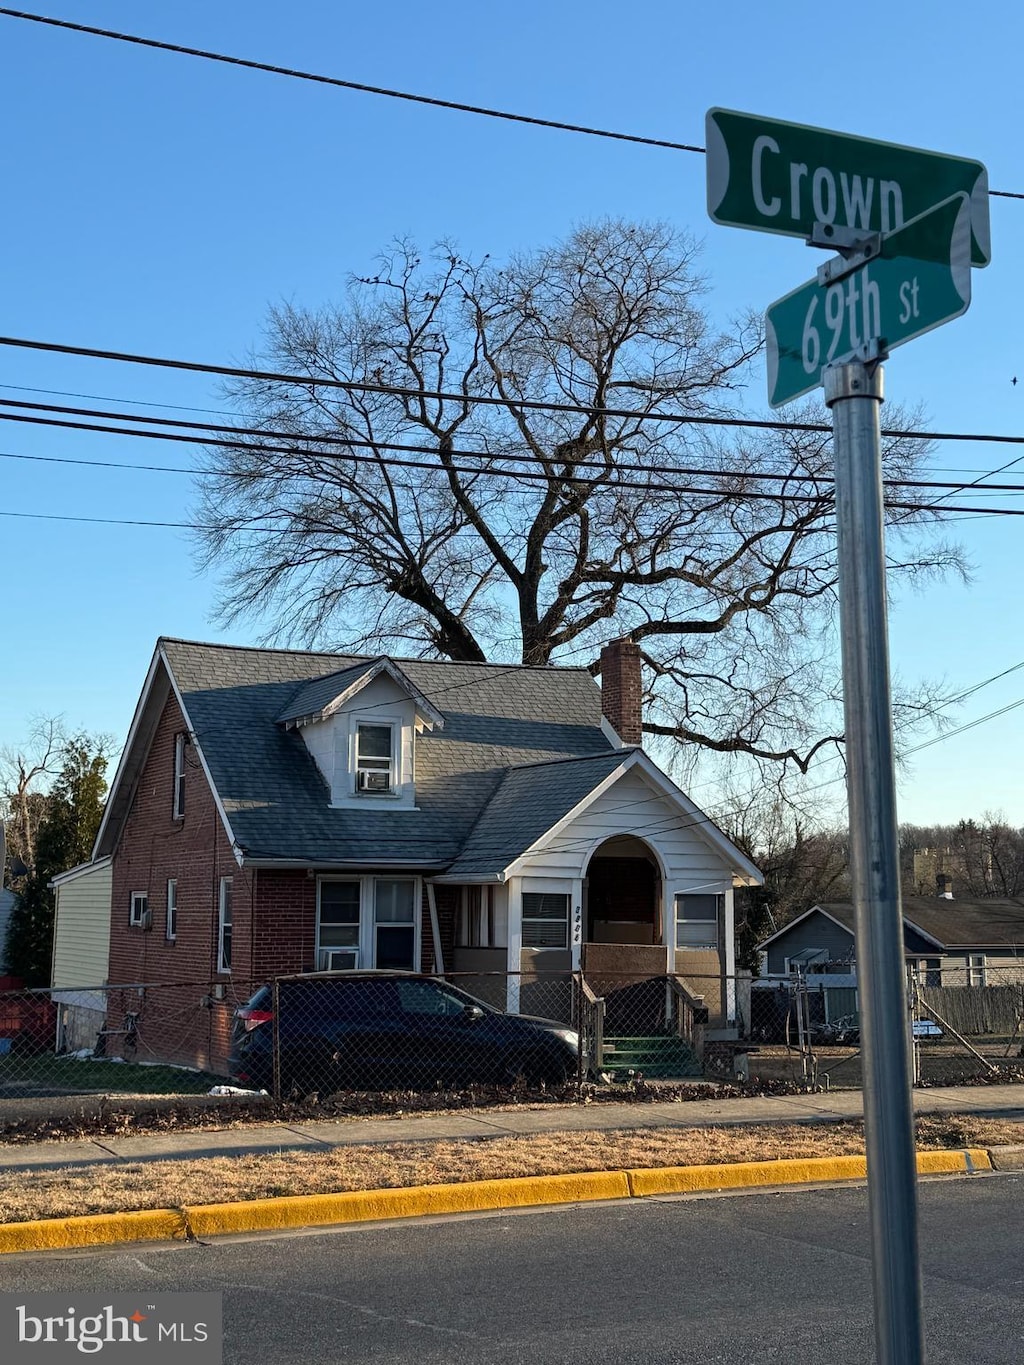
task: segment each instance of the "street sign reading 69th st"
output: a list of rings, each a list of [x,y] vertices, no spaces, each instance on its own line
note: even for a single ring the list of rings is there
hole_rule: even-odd
[[[985,266],[990,260],[988,174],[980,162],[713,107],[706,115],[707,185],[709,215],[716,223],[807,238],[816,224],[834,225],[862,232],[892,232],[956,193],[965,193],[971,202],[971,264]]]
[[[844,363],[877,342],[890,350],[965,312],[971,297],[970,241],[971,237],[970,205],[966,194],[958,194],[883,239],[880,255],[830,281],[815,278],[771,305],[766,314],[769,402],[776,408],[819,387],[825,365]]]

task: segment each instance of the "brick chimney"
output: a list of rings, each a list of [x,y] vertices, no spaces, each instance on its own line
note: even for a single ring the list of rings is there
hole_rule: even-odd
[[[941,899],[954,900],[952,889],[952,877],[944,873],[940,873],[936,875],[937,895]]]
[[[600,669],[603,713],[625,745],[640,745],[642,741],[641,699],[642,695],[641,658],[639,647],[627,636],[604,645],[600,657]]]

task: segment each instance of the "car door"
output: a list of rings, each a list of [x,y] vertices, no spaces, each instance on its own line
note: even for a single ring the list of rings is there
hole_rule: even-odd
[[[410,1080],[425,1084],[454,1083],[485,1079],[488,1055],[494,1041],[489,1026],[490,1012],[471,1005],[464,998],[435,981],[410,978],[395,982],[400,1009],[405,1020],[406,1058]]]

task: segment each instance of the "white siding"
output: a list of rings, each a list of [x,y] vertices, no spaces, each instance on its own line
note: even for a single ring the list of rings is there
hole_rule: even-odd
[[[728,861],[705,841],[699,833],[699,815],[690,820],[675,803],[656,791],[634,770],[628,772],[552,840],[548,848],[529,855],[516,869],[526,878],[566,879],[565,891],[571,892],[570,881],[584,874],[589,857],[604,840],[629,833],[643,840],[660,856],[665,868],[667,887],[673,894],[682,890],[723,892],[732,886],[733,870]]]
[[[329,788],[333,790],[335,766],[335,722],[331,720],[310,722],[301,728],[300,734]]]
[[[57,988],[99,986],[107,982],[112,888],[112,868],[108,861],[56,887],[56,912],[52,977],[52,987]]]

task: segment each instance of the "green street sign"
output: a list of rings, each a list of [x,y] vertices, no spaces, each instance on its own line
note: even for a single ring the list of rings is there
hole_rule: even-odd
[[[966,194],[958,194],[882,239],[880,255],[830,282],[813,279],[772,304],[766,315],[769,402],[776,408],[820,386],[824,367],[867,354],[873,343],[890,350],[965,312],[971,300],[971,204]],[[821,275],[844,268],[841,257],[822,268]]]
[[[868,232],[890,233],[956,193],[966,193],[971,201],[971,264],[982,267],[991,260],[987,169],[980,162],[713,107],[706,115],[707,193],[709,214],[715,223],[807,238],[816,223]]]

